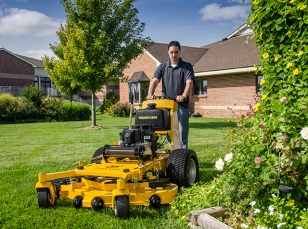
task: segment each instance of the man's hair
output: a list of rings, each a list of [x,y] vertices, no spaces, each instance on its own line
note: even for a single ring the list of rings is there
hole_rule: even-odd
[[[168,50],[169,52],[169,47],[173,46],[177,46],[179,49],[180,51],[181,49],[181,47],[179,42],[177,41],[171,41],[168,45]]]

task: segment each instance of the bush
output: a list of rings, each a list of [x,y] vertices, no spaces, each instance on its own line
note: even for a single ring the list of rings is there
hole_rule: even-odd
[[[111,107],[108,111],[109,114],[114,117],[129,117],[130,111],[130,107],[129,103],[123,103],[119,102],[117,103]]]
[[[44,89],[36,87],[31,85],[31,86],[26,87],[25,86],[21,92],[22,101],[33,103],[35,106],[39,108],[42,104],[42,101],[45,95],[45,93]]]
[[[85,104],[84,104],[65,103],[64,103],[60,109],[59,112],[59,116],[58,120],[61,121],[77,121],[90,120],[91,114],[91,109],[89,105]]]
[[[106,95],[106,99],[104,99],[101,105],[98,109],[98,111],[102,114],[108,113],[108,109],[115,105],[118,101],[118,98],[113,93],[109,93]]]
[[[8,110],[11,108],[9,107],[14,107],[16,102],[16,98],[10,94],[6,93],[1,93],[0,96],[0,121],[4,121],[5,120],[8,113]]]
[[[41,112],[43,117],[48,120],[58,120],[59,118],[59,113],[64,101],[62,98],[49,97],[42,101],[42,103]]]
[[[299,224],[295,225],[291,215],[295,219],[301,219],[307,221],[307,214],[304,208],[307,204],[308,194],[308,141],[308,102],[307,98],[308,86],[307,77],[308,73],[307,36],[308,29],[307,25],[308,6],[302,1],[253,0],[251,4],[251,13],[249,17],[249,22],[254,30],[255,42],[260,49],[261,65],[257,71],[262,71],[264,78],[260,83],[263,90],[261,99],[254,109],[256,113],[249,117],[242,116],[238,120],[237,128],[231,129],[227,135],[228,149],[226,157],[231,155],[232,160],[220,159],[216,162],[216,167],[224,172],[211,184],[205,199],[212,205],[227,205],[233,213],[228,221],[233,228],[260,228],[265,226],[269,228],[304,228]],[[273,199],[272,195],[278,193],[278,157],[281,153],[281,169],[280,183],[294,186],[294,191],[290,193],[279,192],[279,198]],[[261,208],[252,214],[251,204],[255,201],[268,209]],[[270,209],[276,209],[269,212]]]

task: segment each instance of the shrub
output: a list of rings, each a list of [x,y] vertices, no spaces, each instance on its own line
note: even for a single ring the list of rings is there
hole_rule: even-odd
[[[109,93],[106,95],[106,99],[104,99],[101,105],[98,110],[101,114],[104,114],[108,112],[108,109],[115,105],[118,101],[118,98],[113,93]]]
[[[84,104],[65,103],[64,103],[60,109],[59,112],[59,121],[75,121],[90,120],[91,114],[91,110],[89,105],[85,104]]]
[[[224,172],[214,182],[207,187],[205,201],[211,205],[225,205],[230,208],[232,213],[228,223],[233,227],[254,228],[303,228],[301,224],[295,224],[291,216],[295,219],[307,220],[307,214],[302,207],[307,205],[308,193],[308,141],[308,101],[307,97],[308,89],[307,77],[308,73],[307,36],[308,29],[307,24],[308,7],[305,1],[252,0],[251,5],[251,13],[248,20],[254,31],[255,42],[260,49],[261,66],[257,70],[259,75],[261,70],[264,77],[260,83],[263,91],[260,100],[254,107],[255,113],[251,113],[249,117],[243,116],[238,119],[237,127],[229,131],[227,137],[228,151],[226,156],[232,152],[232,162],[222,158],[217,161],[216,167]],[[281,153],[281,172],[280,183],[294,186],[294,191],[289,193],[281,192],[277,198],[273,199],[271,194],[278,194],[278,157]],[[263,212],[260,217],[256,214],[251,214],[251,204],[254,200],[266,208],[258,209]],[[281,213],[271,218],[267,217],[268,211],[267,207]],[[267,223],[261,222],[267,219]]]
[[[0,121],[4,121],[5,120],[8,113],[8,110],[11,108],[9,107],[14,107],[16,102],[16,98],[10,94],[6,93],[1,93],[0,96]]]
[[[129,103],[123,103],[119,102],[117,103],[111,107],[108,111],[109,114],[114,117],[129,117],[130,111],[130,107]]]
[[[59,113],[64,101],[62,98],[49,97],[42,101],[42,105],[41,109],[42,115],[45,119],[50,120],[58,120],[59,118]]]
[[[45,95],[45,93],[44,89],[36,87],[31,85],[31,86],[26,87],[25,86],[21,92],[22,101],[33,103],[36,107],[40,107],[42,105],[42,101]]]

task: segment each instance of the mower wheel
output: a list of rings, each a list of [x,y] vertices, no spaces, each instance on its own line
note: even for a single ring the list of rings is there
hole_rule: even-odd
[[[104,151],[105,148],[103,147],[99,148],[98,148],[93,155],[92,158],[98,157],[102,155]],[[99,164],[101,162],[102,158],[99,158],[91,160],[91,163],[94,163]]]
[[[44,189],[39,189],[38,192],[38,204],[40,208],[47,208],[54,205],[56,200],[56,198],[52,198],[50,194],[50,192],[48,188],[42,188]]]
[[[180,149],[173,150],[168,158],[167,163],[166,173],[171,182],[176,184],[181,188],[182,186],[186,187],[190,187],[199,180],[199,168],[198,159],[196,154],[195,151],[188,149],[184,149],[180,148]]]
[[[129,197],[125,195],[123,196],[116,196],[115,199],[114,213],[116,217],[123,218],[129,218]]]

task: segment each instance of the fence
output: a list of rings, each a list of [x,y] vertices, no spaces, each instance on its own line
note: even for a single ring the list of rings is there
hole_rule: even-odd
[[[14,96],[20,96],[22,91],[23,87],[9,86],[0,86],[0,94],[3,93],[8,93]],[[51,97],[60,97],[61,95],[61,94],[57,89],[53,88],[47,88],[45,89],[46,93],[46,96]],[[81,103],[85,103],[89,104],[89,102],[83,99],[78,95],[74,95],[73,100]],[[68,99],[70,98],[66,96],[65,98]]]
[[[20,96],[21,94],[22,89],[23,89],[22,87],[10,86],[0,86],[0,93],[8,93],[13,95],[14,96]]]

